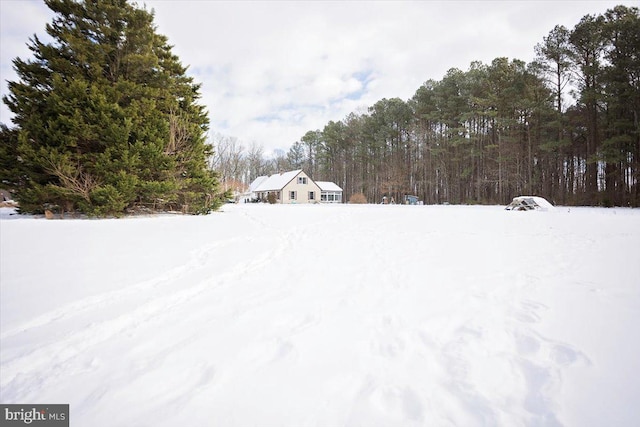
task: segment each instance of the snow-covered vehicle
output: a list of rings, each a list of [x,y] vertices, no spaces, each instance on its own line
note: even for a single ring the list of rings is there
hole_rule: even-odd
[[[545,199],[541,197],[535,196],[519,196],[514,198],[510,204],[504,209],[508,210],[525,211],[534,210],[545,211],[549,211],[554,209],[553,205]]]

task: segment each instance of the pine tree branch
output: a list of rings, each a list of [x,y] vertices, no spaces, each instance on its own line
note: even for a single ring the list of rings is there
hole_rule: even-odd
[[[59,179],[64,188],[81,197],[88,202],[91,202],[90,195],[93,190],[101,184],[98,179],[89,173],[83,171],[81,165],[74,167],[68,164],[66,164],[60,159],[57,160],[52,158],[47,158],[48,164],[47,171]]]

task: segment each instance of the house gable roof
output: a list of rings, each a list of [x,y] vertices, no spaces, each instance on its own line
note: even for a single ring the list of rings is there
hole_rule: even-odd
[[[259,176],[252,181],[249,187],[249,192],[255,192],[261,183],[268,179],[268,176]]]
[[[286,172],[279,174],[275,174],[270,176],[259,184],[253,191],[257,192],[274,191],[280,191],[291,181],[299,174],[303,171],[301,170],[296,170],[292,171]]]

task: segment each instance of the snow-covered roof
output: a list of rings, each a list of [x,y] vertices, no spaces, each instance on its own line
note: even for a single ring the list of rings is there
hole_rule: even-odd
[[[266,176],[262,176],[255,179],[250,186],[250,191],[253,192],[280,191],[290,182],[303,171],[301,169],[297,170],[274,174],[268,177]],[[344,191],[339,186],[332,182],[314,181],[322,191],[340,192]]]
[[[249,187],[249,192],[255,192],[259,185],[263,182],[268,179],[268,176],[259,176],[252,181]]]
[[[257,192],[266,191],[277,191],[281,190],[303,170],[295,170],[292,171],[276,174],[270,176],[259,184],[253,191]]]
[[[554,206],[544,198],[537,196],[519,196],[514,198],[510,205],[506,209],[512,209],[520,205],[524,204],[532,208],[533,208],[545,211],[551,211],[556,210]]]
[[[318,186],[319,188],[320,186],[321,191],[342,192],[343,190],[336,184],[332,182],[315,181]]]

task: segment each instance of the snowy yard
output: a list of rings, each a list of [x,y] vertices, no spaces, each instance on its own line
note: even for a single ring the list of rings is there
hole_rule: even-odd
[[[1,312],[0,399],[1,403],[70,403],[72,426],[320,426],[633,426],[640,418],[640,209],[559,208],[554,212],[508,212],[499,207],[340,205],[226,205],[221,212],[199,217],[165,216],[111,220],[48,220],[10,216],[5,208],[0,221]]]

